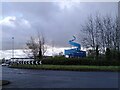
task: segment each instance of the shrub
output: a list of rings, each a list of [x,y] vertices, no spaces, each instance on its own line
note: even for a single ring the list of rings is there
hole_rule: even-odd
[[[119,61],[115,61],[114,59],[114,61],[104,60],[91,60],[90,58],[90,60],[87,58],[52,58],[50,59],[44,59],[42,60],[42,64],[46,64],[57,65],[91,65],[104,66],[113,66],[111,65],[115,66],[119,66],[120,64],[120,62]]]

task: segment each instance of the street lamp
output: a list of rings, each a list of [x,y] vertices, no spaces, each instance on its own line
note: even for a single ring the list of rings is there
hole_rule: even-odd
[[[14,61],[14,37],[12,37],[12,58],[13,60],[11,61]]]

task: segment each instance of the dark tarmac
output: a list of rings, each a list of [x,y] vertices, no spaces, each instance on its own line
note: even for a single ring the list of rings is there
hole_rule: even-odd
[[[7,85],[3,86],[3,88],[118,88],[118,72],[87,72],[69,71],[62,71],[44,70],[40,70],[22,69],[18,69],[12,68],[2,67],[2,79],[7,80],[9,80],[11,83]]]

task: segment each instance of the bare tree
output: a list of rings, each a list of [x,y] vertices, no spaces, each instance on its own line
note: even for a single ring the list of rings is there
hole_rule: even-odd
[[[105,35],[105,40],[106,48],[112,48],[112,36],[113,30],[113,26],[112,22],[113,22],[111,18],[112,17],[107,16],[103,19],[103,23],[105,32],[104,31]]]
[[[115,40],[114,44],[115,42],[115,46],[116,48],[115,49],[119,51],[120,51],[120,22],[118,17],[116,16],[115,24],[114,28],[115,26]]]
[[[107,48],[111,50],[111,51],[114,50],[120,51],[120,29],[119,31],[120,27],[118,17],[114,18],[113,19],[110,15],[104,16],[95,15],[97,16],[93,18],[94,17],[89,17],[88,20],[84,26],[82,26],[82,32],[83,30],[85,34],[83,40],[82,39],[83,44],[82,42],[83,46],[84,46],[88,48],[92,48],[93,51],[97,50],[96,51],[96,55],[99,55],[98,51],[101,50],[102,53],[105,53],[105,49]]]
[[[45,42],[46,42],[44,36],[42,35],[40,35],[39,31],[38,34],[38,45],[39,53],[38,54],[39,58],[42,58],[47,50],[47,45],[46,47]]]
[[[93,18],[91,16],[88,18],[88,22],[85,22],[87,23],[83,26],[82,27],[83,30],[81,31],[85,32],[86,35],[84,35],[88,37],[84,37],[82,42],[84,46],[88,48],[91,47],[95,50],[95,32]]]
[[[26,43],[26,47],[24,51],[26,53],[28,53],[26,54],[30,57],[34,57],[34,59],[39,59],[43,58],[44,55],[47,50],[47,46],[45,44],[45,37],[44,39],[43,35],[40,35],[39,32],[37,38],[31,37],[29,41]]]

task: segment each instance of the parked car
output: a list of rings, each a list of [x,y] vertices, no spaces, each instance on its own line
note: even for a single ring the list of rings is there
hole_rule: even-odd
[[[9,66],[9,64],[3,63],[0,65],[5,66]]]

